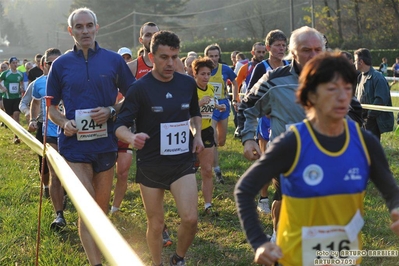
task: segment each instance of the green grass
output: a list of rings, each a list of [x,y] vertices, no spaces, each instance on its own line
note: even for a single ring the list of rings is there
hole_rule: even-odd
[[[39,192],[40,194],[37,156],[24,144],[16,145],[12,144],[13,133],[1,126],[0,134],[0,265],[34,265],[35,261]],[[242,145],[238,140],[233,138],[233,127],[230,121],[228,138],[226,146],[220,149],[220,162],[226,181],[224,185],[216,185],[214,193],[214,205],[221,215],[215,218],[199,216],[198,231],[193,244],[186,255],[188,265],[253,265],[253,253],[246,241],[238,220],[233,197],[233,188],[238,178],[251,164],[242,155]],[[65,214],[68,225],[64,232],[57,234],[49,231],[49,225],[54,218],[52,207],[48,200],[44,199],[41,224],[40,265],[89,265],[78,236],[77,225],[77,212],[70,203]],[[122,212],[109,218],[146,265],[150,265],[151,260],[145,240],[146,218],[138,187],[134,182],[134,167],[131,168],[129,179],[128,190],[122,204]],[[399,238],[393,234],[389,228],[390,221],[388,212],[376,188],[370,183],[365,199],[366,223],[362,231],[364,249],[386,250],[399,248]],[[163,250],[164,265],[168,265],[168,258],[174,252],[179,219],[171,193],[166,192],[165,201],[165,220],[175,244]],[[398,178],[399,170],[399,141],[393,133],[383,134],[382,142],[394,175]],[[399,265],[398,258],[374,258],[366,257],[361,265]],[[261,220],[267,234],[272,231],[270,216],[261,216]],[[199,212],[203,207],[202,195],[199,191]],[[198,186],[200,190],[200,179],[197,175]],[[393,106],[399,106],[399,102],[395,101]]]

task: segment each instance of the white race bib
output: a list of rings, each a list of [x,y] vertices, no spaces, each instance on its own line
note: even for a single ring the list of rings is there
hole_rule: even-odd
[[[342,250],[359,250],[358,234],[363,226],[364,222],[358,209],[358,211],[347,226],[320,226],[302,227],[302,264],[305,266],[314,265],[314,260],[322,258],[328,259],[339,258],[339,252]],[[330,254],[327,256],[320,256],[317,254]],[[348,257],[347,259],[356,259],[359,257]],[[351,233],[349,235],[347,230],[350,229]]]
[[[186,121],[170,123],[160,123],[160,144],[161,142],[160,153],[162,155],[176,155],[188,152],[189,150],[189,137],[190,139],[189,130],[189,125],[190,123],[189,120]]]
[[[75,112],[75,116],[76,126],[78,130],[77,135],[77,140],[80,141],[85,141],[92,140],[100,138],[104,138],[108,136],[107,123],[101,124],[100,125],[94,122],[94,121],[91,117],[92,109],[83,109],[81,110],[76,110]]]
[[[9,83],[9,90],[11,94],[14,94],[19,93],[19,83]]]
[[[220,99],[222,96],[222,87],[223,89],[222,83],[214,82],[209,82],[212,86],[213,84],[214,90],[214,94],[216,98]]]
[[[209,103],[202,106],[200,108],[202,119],[211,119],[212,117],[215,106],[215,102],[214,98],[210,98],[210,102]]]

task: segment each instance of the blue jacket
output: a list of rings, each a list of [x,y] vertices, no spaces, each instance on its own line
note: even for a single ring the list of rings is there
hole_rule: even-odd
[[[51,105],[58,105],[61,99],[64,105],[66,118],[70,120],[75,118],[75,114],[76,110],[80,110],[111,106],[115,104],[117,98],[118,90],[125,95],[129,87],[135,80],[135,79],[122,57],[118,53],[99,47],[96,41],[95,49],[89,49],[87,61],[84,56],[82,50],[78,50],[75,45],[74,50],[62,55],[55,60],[52,65],[48,76],[47,85],[47,95],[52,96]],[[107,127],[108,137],[87,141],[78,141],[76,135],[71,137],[66,137],[62,128],[59,136],[58,148],[61,154],[68,153],[94,153],[117,152],[117,146],[116,138],[113,131],[113,121],[107,121]]]

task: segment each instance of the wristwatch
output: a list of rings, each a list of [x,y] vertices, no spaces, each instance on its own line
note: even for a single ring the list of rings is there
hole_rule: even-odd
[[[110,120],[114,120],[116,116],[116,111],[112,106],[108,106],[108,107],[110,110],[110,117],[109,118]]]

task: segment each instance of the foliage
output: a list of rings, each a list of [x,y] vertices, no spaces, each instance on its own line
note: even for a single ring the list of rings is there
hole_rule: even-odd
[[[0,176],[0,265],[34,265],[36,246],[37,222],[37,213],[40,189],[39,185],[37,156],[24,144],[16,145],[12,144],[13,135],[10,130],[0,127]],[[204,200],[199,192],[199,218],[198,229],[195,239],[186,256],[188,266],[244,266],[253,265],[253,251],[247,243],[239,223],[232,194],[237,178],[252,164],[242,157],[242,144],[233,137],[234,128],[230,119],[228,136],[225,147],[220,148],[220,162],[225,178],[225,185],[215,185],[214,198],[214,207],[221,213],[219,217],[211,218],[202,215]],[[39,257],[39,265],[47,266],[58,265],[89,265],[79,239],[76,222],[78,213],[70,202],[65,213],[68,225],[65,231],[58,233],[50,232],[49,225],[55,216],[49,200],[44,200],[41,225],[42,230]],[[146,225],[146,217],[138,187],[134,182],[134,166],[129,173],[128,190],[121,207],[121,212],[109,218],[146,265],[151,265],[150,257],[145,239]],[[374,185],[369,184],[365,199],[365,225],[362,231],[363,249],[386,250],[398,247],[399,241],[389,228],[390,220],[384,203]],[[177,229],[180,222],[172,195],[168,191],[164,198],[165,219],[174,244],[170,247],[163,249],[163,263],[168,266],[168,258],[176,250]],[[399,182],[399,141],[392,131],[382,136],[382,141],[391,169]],[[397,265],[397,258],[379,258],[365,257],[362,264],[366,266],[377,265]],[[270,216],[261,215],[261,224],[267,233],[271,233],[272,228]],[[394,106],[399,106],[399,98],[394,98]],[[201,179],[197,173],[197,183],[200,190]],[[270,198],[274,192],[270,189]],[[25,121],[21,122],[26,126]]]
[[[382,48],[391,49],[396,48],[399,41],[399,36],[395,34],[399,18],[399,2],[390,0],[375,0],[371,1],[351,0],[338,0],[332,1],[322,0],[315,1],[314,11],[315,17],[315,27],[326,35],[332,48],[355,49],[361,47],[366,47],[375,49]],[[306,23],[311,23],[311,17],[307,14],[304,18]],[[308,7],[304,9],[311,12],[311,8]]]
[[[25,23],[23,19],[21,19],[18,21],[12,18],[9,19],[4,16],[4,10],[2,2],[0,2],[0,40],[4,39],[4,40],[9,42],[9,45],[18,45],[29,46],[31,43],[31,37],[28,31]],[[0,47],[6,44],[0,43]]]
[[[100,30],[97,37],[102,47],[116,50],[123,46],[131,47],[133,51],[137,51],[139,28],[145,21],[154,21],[163,29],[175,31],[182,40],[185,47],[202,39],[207,41],[223,43],[222,47],[223,51],[248,50],[252,41],[263,40],[269,31],[278,28],[290,35],[291,27],[296,28],[306,25],[312,26],[312,15],[311,2],[314,3],[314,22],[316,29],[328,36],[330,47],[353,50],[363,46],[372,49],[395,49],[399,42],[399,35],[395,33],[399,20],[399,1],[395,0],[315,0],[311,1],[275,0],[170,0],[166,1],[156,0],[120,0],[112,2],[101,0],[0,0],[0,37],[6,36],[11,43],[9,48],[3,49],[4,53],[16,55],[21,52],[25,58],[30,51],[32,57],[38,52],[43,53],[48,47],[55,47],[63,51],[71,48],[73,41],[66,30],[66,19],[71,9],[86,6],[93,9],[98,15]],[[202,51],[206,43],[186,49]],[[246,48],[239,47],[241,42],[235,43],[229,40],[240,40]],[[20,50],[10,50],[11,46]]]
[[[184,12],[186,3],[190,0],[173,0],[167,1],[145,0],[130,1],[130,0],[118,0],[115,5],[110,5],[108,0],[73,0],[70,11],[80,7],[87,7],[93,10],[96,14],[99,20],[100,30],[97,39],[102,47],[117,50],[121,47],[125,46],[130,47],[133,45],[133,50],[135,50],[138,40],[140,27],[144,22],[156,20],[156,24],[163,29],[170,27],[180,27],[180,21],[175,19],[170,19],[166,14],[176,14]],[[109,15],[111,14],[118,14],[117,16]]]

